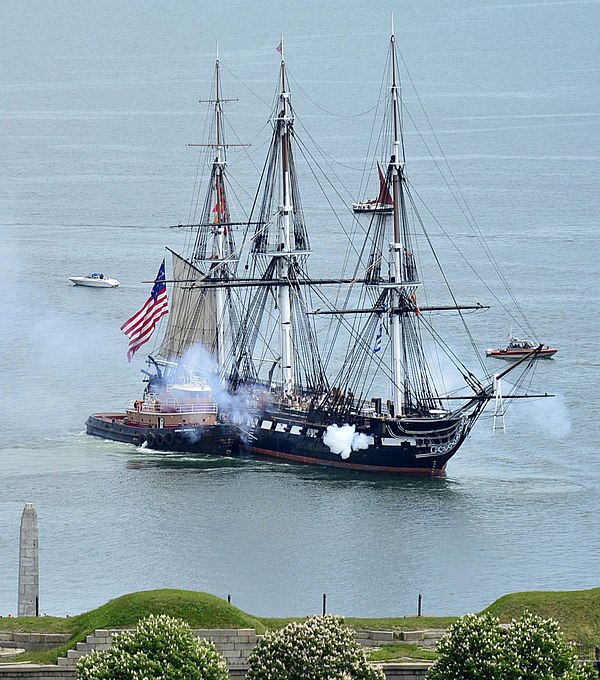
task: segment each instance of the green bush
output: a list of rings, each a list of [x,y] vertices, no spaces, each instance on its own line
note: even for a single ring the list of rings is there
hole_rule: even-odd
[[[579,664],[572,644],[565,641],[557,622],[526,612],[518,619],[513,619],[507,629],[502,628],[498,619],[489,613],[466,615],[453,624],[438,645],[439,657],[428,672],[427,680],[597,680],[597,674],[590,664]]]
[[[431,680],[497,680],[500,676],[498,672],[502,662],[502,631],[497,618],[487,614],[480,615],[474,614],[468,614],[455,622],[438,644],[437,650],[440,656],[429,671],[427,677]]]
[[[223,657],[210,642],[195,638],[190,627],[184,621],[164,615],[152,615],[139,621],[135,632],[125,632],[114,636],[111,648],[104,651],[94,651],[80,659],[77,665],[77,680],[228,680],[227,666]]]
[[[551,680],[555,678],[570,680],[599,678],[588,664],[580,666],[573,645],[564,640],[558,623],[551,619],[546,619],[526,611],[518,620],[513,620],[506,634],[504,643],[507,680]]]
[[[343,619],[332,616],[310,617],[304,622],[293,622],[281,629],[267,632],[250,655],[247,680],[386,680],[383,671],[371,665],[362,647],[356,642],[353,632],[343,623]]]

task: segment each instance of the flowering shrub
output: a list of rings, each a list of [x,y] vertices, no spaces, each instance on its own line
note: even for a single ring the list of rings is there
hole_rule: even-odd
[[[249,656],[249,669],[246,676],[247,680],[386,680],[383,672],[370,664],[362,647],[357,643],[351,630],[343,624],[343,619],[332,616],[310,617],[302,623],[291,623],[279,630],[267,632]]]
[[[427,678],[433,680],[496,680],[501,677],[498,673],[502,660],[502,631],[497,618],[487,614],[480,615],[468,614],[455,622],[449,629],[446,635],[440,640],[437,649],[440,655],[428,673]]]
[[[589,664],[580,667],[573,645],[564,640],[558,623],[550,619],[545,619],[527,611],[517,620],[513,620],[505,636],[506,680],[547,680],[558,678],[566,680],[590,679],[599,677]]]
[[[513,619],[507,631],[502,628],[498,619],[490,614],[477,615],[473,614],[466,615],[453,624],[438,645],[439,657],[428,672],[427,680],[597,680],[597,674],[589,663],[580,665],[572,645],[564,640],[557,622],[526,612],[518,619]]]
[[[77,680],[228,680],[227,666],[223,657],[210,642],[196,639],[190,628],[184,621],[164,615],[151,616],[139,621],[136,632],[125,632],[114,636],[111,648],[104,651],[94,651],[80,659],[77,665]]]

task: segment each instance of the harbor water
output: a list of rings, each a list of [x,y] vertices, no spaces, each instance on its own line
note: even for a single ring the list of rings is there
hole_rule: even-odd
[[[417,2],[332,3],[223,0],[214,15],[194,1],[21,2],[2,5],[0,96],[0,376],[0,615],[16,614],[19,522],[25,502],[36,505],[40,536],[40,610],[53,615],[78,614],[131,591],[168,587],[209,591],[258,616],[286,616],[319,613],[324,592],[331,612],[352,616],[400,616],[414,613],[421,593],[424,614],[453,615],[482,609],[503,594],[516,591],[585,589],[600,585],[600,421],[598,417],[600,245],[598,235],[600,156],[599,50],[600,2],[590,0]],[[467,252],[476,245],[434,166],[450,164],[455,181],[540,340],[560,348],[556,359],[538,362],[532,388],[557,395],[550,399],[515,402],[506,413],[506,432],[492,433],[491,408],[439,479],[390,478],[252,460],[167,455],[86,436],[83,423],[91,412],[122,410],[142,393],[143,350],[128,365],[127,340],[118,327],[144,303],[167,245],[176,248],[184,236],[168,226],[189,222],[199,151],[186,145],[204,142],[207,106],[197,101],[210,97],[217,41],[227,99],[228,141],[242,146],[228,150],[229,171],[239,187],[238,202],[249,207],[270,133],[268,119],[279,68],[277,48],[282,32],[299,135],[317,145],[319,158],[350,189],[347,204],[358,198],[374,103],[379,98],[393,11],[399,49],[410,76],[402,80],[408,104],[421,121],[424,137],[407,132],[408,173],[429,207]],[[302,189],[316,272],[332,271],[341,237],[340,228],[305,168]],[[492,305],[488,312],[473,317],[482,356],[516,330],[498,314],[489,262],[471,255],[489,289],[472,290],[462,263],[448,277],[465,288],[463,299]],[[67,277],[99,271],[122,282],[117,289],[75,288]],[[484,359],[490,372],[502,362]]]

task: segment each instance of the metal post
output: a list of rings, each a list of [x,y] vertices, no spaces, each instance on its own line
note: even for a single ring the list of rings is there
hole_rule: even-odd
[[[326,614],[326,600],[327,596],[324,592],[322,600],[322,613],[324,617]]]
[[[228,603],[231,603],[231,595],[229,594],[228,593],[227,598]]]
[[[418,612],[417,616],[420,617],[422,612],[422,596],[420,593],[418,596]]]

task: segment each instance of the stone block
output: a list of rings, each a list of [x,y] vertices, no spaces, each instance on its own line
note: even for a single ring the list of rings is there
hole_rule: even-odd
[[[224,654],[225,658],[228,659],[233,659],[240,658],[242,655],[240,650],[227,650]]]
[[[438,639],[434,639],[428,638],[430,639],[424,639],[418,642],[419,647],[430,649],[434,649],[437,645],[439,641]]]
[[[59,657],[57,660],[57,665],[60,667],[67,666],[69,665],[69,661],[67,658],[63,657]]]
[[[237,642],[244,643],[249,643],[256,644],[256,635],[254,634],[252,635],[240,635],[235,638],[236,643]]]
[[[31,640],[31,635],[30,633],[20,632],[17,632],[13,633],[13,640],[16,642],[22,642],[29,643]]]
[[[401,631],[401,639],[406,642],[416,642],[424,639],[425,631]]]
[[[237,642],[233,645],[235,649],[244,650],[253,650],[256,645],[253,643],[247,643]]]
[[[370,639],[382,641],[390,641],[394,639],[394,635],[393,631],[384,631],[370,630],[372,631],[367,631]]]
[[[70,659],[79,659],[81,655],[81,654],[78,650],[74,649],[70,649],[68,650],[67,651],[67,658]]]
[[[44,638],[46,643],[53,644],[59,644],[67,641],[71,636],[70,634],[54,633],[47,633],[49,634],[44,634]]]
[[[201,633],[203,637],[228,636],[234,634],[235,634],[235,629],[199,629],[193,631],[195,635],[200,636]]]

